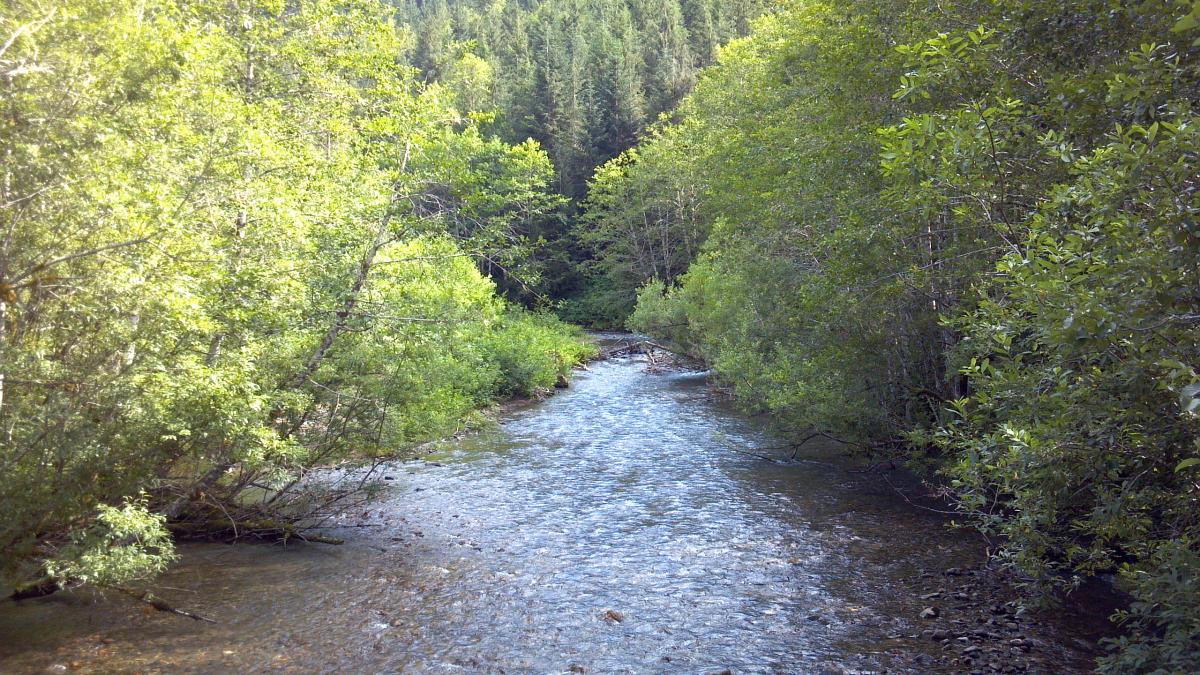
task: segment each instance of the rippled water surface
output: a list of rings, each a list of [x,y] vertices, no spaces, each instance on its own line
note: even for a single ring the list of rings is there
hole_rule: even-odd
[[[596,363],[560,395],[509,416],[497,430],[470,437],[431,459],[387,467],[388,491],[367,513],[349,514],[346,546],[185,545],[181,562],[160,582],[169,601],[217,620],[210,625],[157,613],[117,599],[100,602],[85,594],[68,594],[0,609],[0,672],[17,672],[59,666],[96,671],[235,672],[271,670],[373,672],[817,672],[850,669],[922,670],[922,653],[941,649],[919,635],[921,602],[913,582],[921,573],[977,562],[978,541],[943,528],[941,518],[905,505],[879,477],[816,461],[785,465],[770,463],[734,450],[778,455],[779,440],[711,400],[702,374],[649,374],[637,359]]]

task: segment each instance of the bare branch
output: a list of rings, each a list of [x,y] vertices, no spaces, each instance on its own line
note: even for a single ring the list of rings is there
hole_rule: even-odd
[[[38,272],[69,261],[95,255],[107,251],[135,246],[149,241],[157,235],[156,233],[136,239],[107,245],[68,255],[38,264],[21,274],[13,278],[10,283],[14,286]]]

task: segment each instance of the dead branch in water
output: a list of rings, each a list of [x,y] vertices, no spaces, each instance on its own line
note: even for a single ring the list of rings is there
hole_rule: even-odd
[[[121,587],[114,587],[114,589],[130,597],[155,609],[156,610],[181,616],[197,621],[212,623],[216,623],[216,621],[192,612],[174,607],[161,599],[148,590],[139,590]]]
[[[733,452],[753,457],[774,463],[779,463],[780,460],[764,455],[741,449],[732,445],[733,444],[725,443],[726,447]]]
[[[100,590],[114,590],[130,597],[159,611],[169,613],[203,622],[217,623],[211,619],[187,610],[176,608],[149,591],[116,586],[100,586]],[[50,576],[46,576],[36,581],[18,587],[14,592],[9,595],[9,599],[16,601],[27,600],[50,596],[70,586]]]
[[[701,364],[700,360],[689,354],[682,352],[677,349],[646,339],[625,340],[619,345],[602,350],[596,360],[604,360],[637,354],[644,355],[648,363],[650,372],[658,372],[677,367],[687,367],[691,364]]]
[[[35,581],[24,584],[18,585],[14,591],[7,597],[12,600],[17,601],[31,599],[48,596],[61,590],[61,586],[57,580],[50,576],[46,576]]]

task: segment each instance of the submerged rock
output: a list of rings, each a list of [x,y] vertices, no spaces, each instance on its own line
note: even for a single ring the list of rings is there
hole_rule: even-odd
[[[625,616],[619,611],[610,609],[605,611],[601,616],[602,619],[609,622],[616,623],[622,622],[625,620]]]

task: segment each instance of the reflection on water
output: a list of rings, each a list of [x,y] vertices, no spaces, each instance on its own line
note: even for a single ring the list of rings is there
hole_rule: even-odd
[[[906,505],[875,477],[816,462],[781,466],[731,451],[731,447],[768,453],[780,441],[709,399],[702,376],[647,374],[636,359],[595,364],[564,393],[513,415],[498,430],[466,439],[439,456],[389,467],[386,497],[364,513],[346,514],[345,547],[186,545],[181,563],[161,580],[161,596],[219,622],[203,625],[115,600],[98,603],[83,593],[0,607],[0,672],[39,671],[56,664],[87,670],[235,672],[264,670],[388,672],[814,672],[859,669],[921,670],[923,652],[940,653],[940,646],[919,636],[921,601],[912,581],[924,571],[977,563],[977,541],[945,529],[939,518]]]

